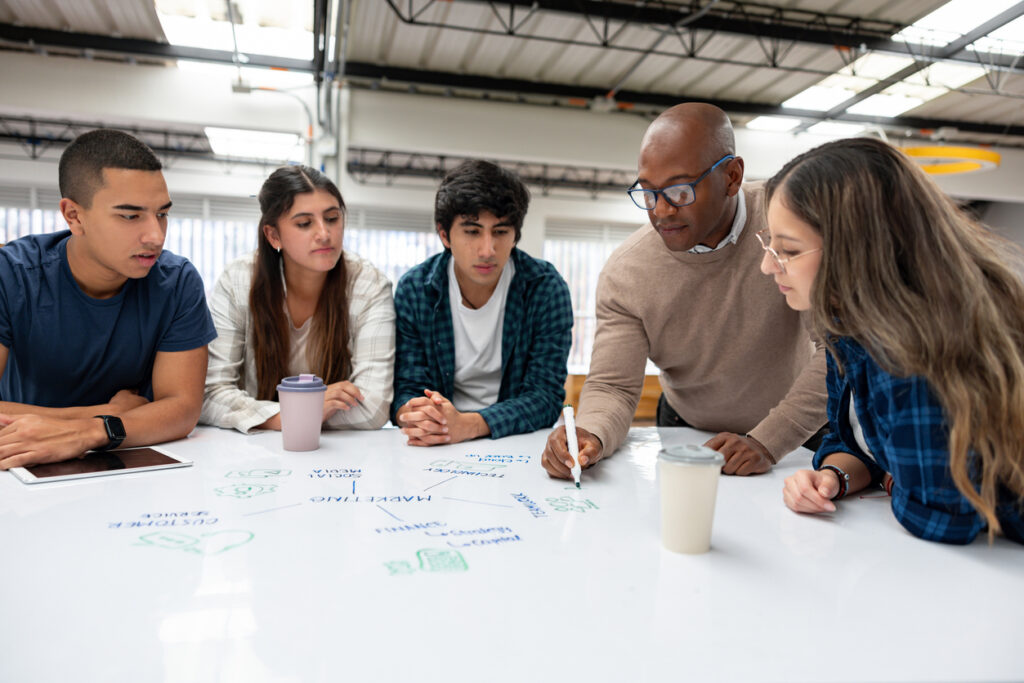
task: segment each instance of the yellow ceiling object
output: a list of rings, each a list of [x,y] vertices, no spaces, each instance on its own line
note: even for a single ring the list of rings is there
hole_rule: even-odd
[[[925,172],[935,175],[964,173],[995,169],[1000,165],[1001,155],[989,149],[961,146],[916,146],[902,148],[903,152],[915,159]]]

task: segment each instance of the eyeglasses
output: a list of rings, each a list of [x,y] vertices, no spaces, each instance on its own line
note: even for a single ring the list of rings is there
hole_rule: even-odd
[[[659,189],[649,189],[634,187],[626,190],[630,197],[637,207],[647,210],[652,210],[656,207],[658,195],[662,196],[669,205],[676,207],[683,207],[693,203],[696,199],[695,192],[696,185],[700,182],[722,163],[735,158],[732,154],[723,157],[716,162],[693,182],[672,185]]]
[[[767,228],[755,233],[761,245],[767,253],[771,255],[773,261],[784,275],[786,272],[786,264],[805,255],[821,251],[823,248],[816,248],[787,257],[780,257],[777,251],[770,246],[771,237]]]

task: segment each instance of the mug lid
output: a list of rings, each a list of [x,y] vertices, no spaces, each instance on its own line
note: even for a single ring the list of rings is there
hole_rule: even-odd
[[[324,391],[326,388],[322,379],[313,374],[301,374],[297,376],[283,378],[277,388],[278,391],[292,391],[305,392]]]
[[[668,462],[691,465],[708,465],[723,466],[725,461],[724,456],[719,452],[708,447],[694,444],[668,446],[660,450],[658,458]]]

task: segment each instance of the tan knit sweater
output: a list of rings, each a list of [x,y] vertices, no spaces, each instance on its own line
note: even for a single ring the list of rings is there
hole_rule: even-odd
[[[761,184],[744,185],[748,219],[736,243],[705,255],[670,251],[649,223],[633,234],[610,257],[600,275],[597,292],[597,328],[590,370],[582,391],[577,424],[601,438],[605,456],[612,454],[624,440],[641,393],[647,357],[661,369],[660,382],[668,402],[686,422],[703,431],[749,433],[764,445],[776,460],[791,452],[826,423],[825,348],[812,341],[802,315],[789,308],[773,279],[759,272],[763,251],[754,233],[765,227]]]

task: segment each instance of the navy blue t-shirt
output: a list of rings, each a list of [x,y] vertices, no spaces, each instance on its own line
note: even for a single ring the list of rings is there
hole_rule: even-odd
[[[73,278],[67,259],[68,230],[55,234],[23,236],[0,249],[0,343],[9,349],[7,365],[0,380],[0,400],[46,407],[86,406],[106,403],[121,389],[135,390],[152,400],[152,373],[156,351],[184,351],[204,346],[217,336],[207,305],[202,280],[193,265],[187,260],[164,250],[145,278],[128,280],[118,294],[108,299],[94,299],[83,292]]]

